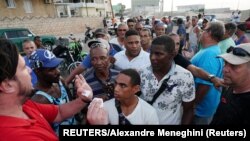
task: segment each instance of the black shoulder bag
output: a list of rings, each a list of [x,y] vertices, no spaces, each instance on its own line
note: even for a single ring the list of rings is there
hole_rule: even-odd
[[[119,125],[132,125],[128,119],[126,118],[122,112],[120,105],[120,102],[117,100],[115,100],[115,106],[118,112],[119,117],[118,115],[119,121]]]
[[[147,101],[148,103],[152,105],[162,92],[167,88],[169,92],[170,91],[176,86],[178,85],[176,84],[175,84],[169,87],[167,83],[170,78],[170,75],[168,78],[164,80],[160,88],[159,89],[154,95],[151,101]]]

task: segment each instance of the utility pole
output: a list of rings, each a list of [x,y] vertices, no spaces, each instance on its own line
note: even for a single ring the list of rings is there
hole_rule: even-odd
[[[112,4],[111,0],[108,1],[110,1],[110,5],[112,14],[112,18],[114,19],[114,14]]]
[[[87,4],[87,0],[85,0],[85,5],[87,17],[88,17],[88,9]]]
[[[238,12],[239,8],[240,0],[238,0],[237,10]]]
[[[163,0],[160,0],[160,14],[163,15],[163,8],[164,4]]]
[[[173,0],[172,0],[171,5],[171,16],[173,16]]]

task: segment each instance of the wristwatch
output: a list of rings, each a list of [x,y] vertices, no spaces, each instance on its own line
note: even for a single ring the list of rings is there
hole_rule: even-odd
[[[211,81],[214,77],[215,79],[215,75],[210,74],[208,77],[209,81]]]

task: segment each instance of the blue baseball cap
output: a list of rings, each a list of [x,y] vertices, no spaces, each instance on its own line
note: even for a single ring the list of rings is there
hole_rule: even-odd
[[[61,58],[57,58],[51,51],[43,49],[37,49],[37,50],[33,52],[29,58],[30,66],[31,64],[32,69],[41,68],[51,68],[58,67],[58,65],[64,60]]]

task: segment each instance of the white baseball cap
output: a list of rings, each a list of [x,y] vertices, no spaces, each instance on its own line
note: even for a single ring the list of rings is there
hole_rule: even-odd
[[[234,65],[238,65],[246,63],[250,61],[250,43],[246,43],[244,44],[240,44],[235,47],[230,47],[227,51],[227,53],[217,56],[221,58],[222,58],[227,62]]]

